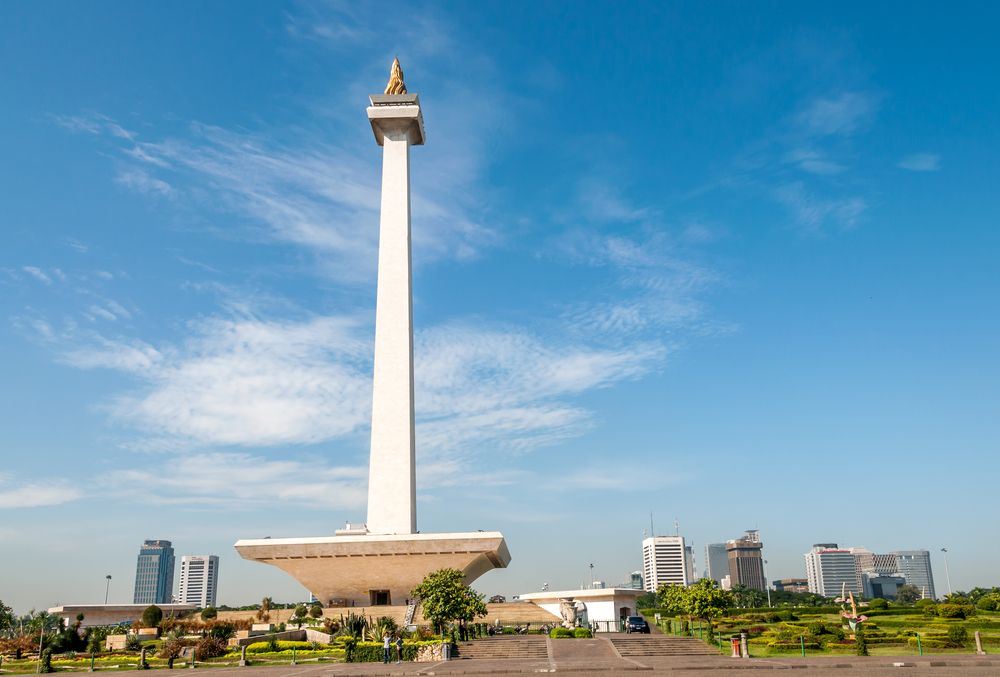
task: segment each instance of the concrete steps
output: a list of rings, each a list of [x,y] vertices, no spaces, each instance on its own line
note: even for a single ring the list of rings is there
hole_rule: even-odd
[[[548,654],[546,637],[542,635],[501,635],[476,640],[458,643],[458,658],[465,659],[511,659],[515,658],[538,659],[548,659]]]
[[[610,641],[621,656],[626,657],[657,656],[686,656],[705,655],[718,656],[719,652],[698,639],[689,637],[680,637],[658,634],[614,634],[602,635]]]

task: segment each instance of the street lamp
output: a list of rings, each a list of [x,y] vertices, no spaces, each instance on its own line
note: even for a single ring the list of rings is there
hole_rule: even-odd
[[[950,579],[950,574],[948,565],[947,554],[948,551],[947,548],[941,548],[941,552],[943,553],[946,575],[946,579],[948,587],[948,594],[950,595],[952,592],[952,587]]]
[[[594,566],[593,562],[589,564],[590,574],[590,581],[589,588],[593,588],[594,578],[593,572]]]
[[[106,575],[106,581],[107,581],[106,585],[105,606],[107,605],[108,601],[108,597],[110,584],[112,577],[111,575]]]
[[[772,607],[771,606],[771,596],[770,585],[767,576],[766,570],[767,560],[763,560],[763,564],[762,571],[764,577],[765,587],[767,595],[767,600],[768,608]]]

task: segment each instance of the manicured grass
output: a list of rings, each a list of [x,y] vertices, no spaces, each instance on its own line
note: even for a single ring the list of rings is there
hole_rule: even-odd
[[[1000,613],[982,611],[968,619],[946,619],[924,615],[920,609],[894,608],[889,613],[873,611],[864,626],[870,655],[896,656],[916,655],[918,651],[913,633],[920,634],[923,654],[969,654],[975,652],[974,633],[980,631],[984,649],[989,653],[1000,653]],[[837,640],[841,630],[849,637],[850,632],[841,629],[845,622],[839,615],[826,609],[793,608],[794,620],[767,620],[774,612],[756,613],[751,609],[742,614],[718,619],[714,622],[715,632],[722,637],[722,652],[728,654],[730,636],[744,630],[750,632],[749,647],[750,655],[760,657],[776,656],[792,657],[801,655],[799,636],[803,637],[806,644],[806,655],[855,655],[855,641],[849,639]],[[948,630],[956,625],[965,627],[969,639],[962,648],[940,646],[945,640]],[[821,622],[828,632],[817,635],[812,634],[810,626]],[[699,637],[698,621],[690,624],[689,635]],[[703,629],[704,640],[718,648],[718,637],[708,638]],[[671,627],[666,623],[660,626],[669,635]]]

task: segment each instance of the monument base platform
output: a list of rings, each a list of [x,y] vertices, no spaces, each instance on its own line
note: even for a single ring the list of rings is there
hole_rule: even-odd
[[[503,535],[499,532],[471,532],[467,533],[365,535],[344,535],[310,538],[250,539],[238,541],[234,547],[243,558],[276,566],[292,576],[326,606],[359,606],[401,604],[411,597],[411,592],[427,574],[442,568],[453,568],[463,572],[467,585],[493,568],[505,568],[511,560]]]

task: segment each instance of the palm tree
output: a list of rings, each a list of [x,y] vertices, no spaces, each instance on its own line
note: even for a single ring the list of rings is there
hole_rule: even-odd
[[[264,623],[268,622],[270,618],[269,611],[271,610],[272,600],[270,597],[263,597],[260,607],[257,614],[257,619]]]

